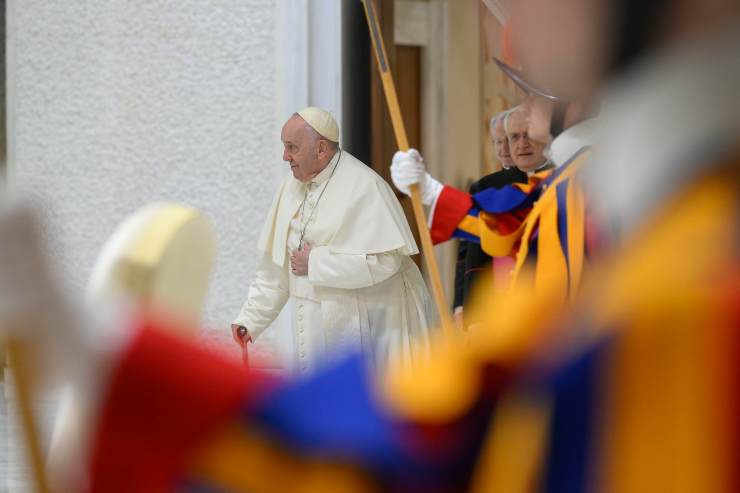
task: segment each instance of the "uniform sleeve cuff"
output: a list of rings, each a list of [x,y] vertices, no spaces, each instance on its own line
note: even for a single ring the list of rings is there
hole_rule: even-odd
[[[448,186],[444,186],[433,206],[431,213],[431,222],[430,231],[433,243],[436,244],[449,240],[457,228],[459,224],[473,206],[472,198],[469,194]]]

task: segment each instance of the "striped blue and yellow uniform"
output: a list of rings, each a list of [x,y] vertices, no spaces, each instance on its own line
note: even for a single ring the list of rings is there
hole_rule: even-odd
[[[559,287],[559,297],[564,301],[571,299],[578,291],[583,273],[593,246],[595,234],[587,216],[586,202],[580,177],[580,172],[591,152],[585,147],[561,167],[533,175],[526,184],[514,184],[498,189],[489,189],[472,196],[448,186],[444,187],[435,205],[431,222],[432,240],[437,243],[456,238],[479,242],[486,253],[495,257],[511,256],[517,258],[513,273],[512,286],[524,281],[536,287],[555,282]],[[521,274],[531,269],[531,275],[525,280]]]

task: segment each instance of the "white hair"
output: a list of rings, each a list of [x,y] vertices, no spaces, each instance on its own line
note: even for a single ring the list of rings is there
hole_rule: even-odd
[[[500,112],[493,116],[490,120],[489,126],[489,130],[490,132],[494,132],[495,128],[499,123],[503,123],[507,115],[510,111],[511,110],[507,110]]]
[[[504,128],[505,132],[507,135],[510,133],[509,128],[509,120],[512,115],[519,112],[525,112],[525,108],[521,105],[520,105],[511,109],[507,112],[506,113],[504,117]]]

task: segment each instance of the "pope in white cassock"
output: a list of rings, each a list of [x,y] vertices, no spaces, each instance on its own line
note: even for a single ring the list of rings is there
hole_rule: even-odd
[[[339,130],[336,122],[326,110],[310,107],[293,115],[283,127],[281,137],[284,147],[283,159],[290,164],[292,176],[287,176],[277,191],[258,243],[262,257],[244,305],[231,327],[235,340],[242,345],[255,340],[273,321],[290,298],[291,307],[295,370],[304,373],[352,350],[362,349],[380,370],[391,360],[409,361],[426,356],[431,328],[435,322],[433,305],[418,268],[411,258],[418,250],[400,205],[389,185],[370,168],[339,147]],[[240,327],[246,328],[247,334],[240,338]]]

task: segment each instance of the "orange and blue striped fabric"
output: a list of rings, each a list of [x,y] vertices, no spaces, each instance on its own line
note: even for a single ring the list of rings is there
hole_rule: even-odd
[[[519,461],[538,464],[515,475],[494,474],[492,464],[479,464],[488,491],[524,491],[518,485],[539,485],[533,490],[548,492],[632,491],[737,492],[740,478],[736,465],[740,455],[740,403],[737,380],[740,370],[740,266],[738,252],[737,175],[718,173],[674,198],[611,265],[594,290],[583,297],[568,318],[558,321],[562,337],[544,337],[539,349],[532,352],[517,383],[508,389],[513,406],[496,417],[498,429],[515,430],[505,439],[493,435],[485,448],[496,450],[530,439],[531,432],[517,426],[523,415],[535,416],[539,422],[529,422],[529,428],[544,429],[544,437],[526,454],[519,453]]]
[[[556,282],[559,286],[559,297],[564,303],[578,292],[585,265],[589,257],[587,238],[592,231],[587,231],[586,200],[580,180],[579,172],[589,155],[589,149],[585,147],[560,168],[534,175],[527,184],[516,184],[497,189],[489,189],[472,196],[448,187],[444,188],[435,205],[431,231],[434,242],[445,241],[452,237],[479,242],[486,253],[494,257],[515,256],[516,261],[511,284],[516,285],[526,265],[534,266],[533,278],[526,281],[535,287]]]
[[[533,266],[534,273],[526,282],[536,289],[557,287],[557,296],[562,303],[572,300],[578,292],[586,263],[590,255],[587,242],[586,222],[587,216],[585,195],[580,179],[580,171],[589,158],[590,151],[585,147],[568,162],[551,174],[543,183],[543,191],[529,213],[523,227],[513,275],[514,283],[518,282],[526,266]]]
[[[497,189],[493,188],[471,195],[445,185],[436,202],[430,230],[434,244],[439,243],[455,238],[481,242],[481,231],[488,228],[499,231],[503,235],[508,235],[518,228],[529,210],[542,192],[541,185],[551,172],[549,170],[530,177],[528,183],[518,183],[505,186]],[[482,212],[489,215],[484,226],[480,221]],[[508,252],[497,256],[505,256],[512,252]]]

